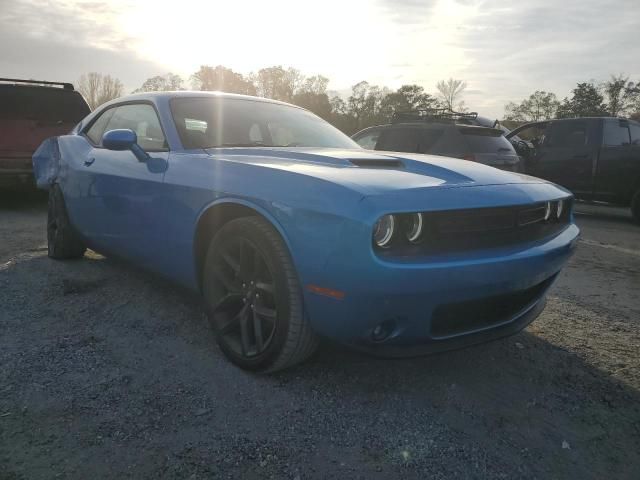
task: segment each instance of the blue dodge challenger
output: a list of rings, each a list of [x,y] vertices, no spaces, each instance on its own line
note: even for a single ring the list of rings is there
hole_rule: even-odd
[[[294,365],[312,354],[322,336],[370,353],[388,356],[413,355],[465,346],[516,333],[537,317],[544,308],[546,293],[573,251],[579,231],[573,220],[571,194],[550,182],[466,161],[433,156],[364,150],[332,126],[306,110],[280,102],[246,96],[201,92],[165,92],[134,95],[111,101],[90,114],[67,135],[47,139],[32,157],[37,184],[49,191],[48,255],[57,259],[82,257],[86,248],[132,261],[201,293],[220,348],[232,362],[248,370],[270,372]]]

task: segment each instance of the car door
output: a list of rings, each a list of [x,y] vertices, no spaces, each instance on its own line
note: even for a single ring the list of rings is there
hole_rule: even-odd
[[[626,203],[630,196],[632,190],[635,183],[637,174],[634,170],[635,164],[629,125],[629,121],[623,119],[611,118],[604,120],[603,131],[603,142],[598,161],[595,178],[595,188],[596,198],[603,201],[618,202]]]
[[[583,119],[573,119],[548,122],[544,134],[536,146],[534,157],[529,165],[529,170],[532,175],[549,180],[565,187],[580,196],[590,196],[593,191],[593,169],[597,160],[599,137],[588,121]]]
[[[85,229],[95,248],[110,252],[153,268],[153,259],[158,255],[167,253],[163,250],[163,228],[164,214],[162,206],[163,180],[167,166],[168,150],[165,138],[156,110],[151,103],[126,103],[112,107],[95,120],[84,133],[90,145],[82,164],[85,187],[79,201],[84,202],[85,217],[92,216]],[[130,150],[116,151],[103,148],[101,142],[103,133],[115,129],[130,129],[136,132],[138,145],[150,155],[148,160],[140,162]]]

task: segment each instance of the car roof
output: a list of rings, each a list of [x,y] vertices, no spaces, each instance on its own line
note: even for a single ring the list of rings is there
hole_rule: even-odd
[[[163,98],[171,99],[174,98],[200,98],[207,97],[229,99],[238,99],[256,101],[267,103],[272,103],[302,108],[285,102],[266,98],[254,96],[223,92],[219,91],[196,91],[174,91],[152,92],[137,93],[124,96],[111,101],[115,103],[138,100],[147,100],[151,101]]]
[[[414,128],[418,127],[427,129],[432,128],[438,128],[440,129],[444,127],[469,129],[490,130],[495,130],[495,128],[477,125],[460,124],[448,121],[433,121],[427,122],[421,121],[423,122],[404,122],[383,124],[369,127],[361,130],[352,135],[352,137],[374,130],[378,129],[410,127]]]

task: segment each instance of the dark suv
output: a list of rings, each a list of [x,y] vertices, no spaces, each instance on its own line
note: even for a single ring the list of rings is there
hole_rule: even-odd
[[[391,124],[369,127],[353,135],[352,139],[365,149],[430,154],[459,158],[474,161],[509,171],[521,172],[521,160],[511,144],[503,135],[500,129],[474,125],[469,125],[470,121],[477,118],[477,113],[465,114],[440,110],[421,110],[394,115]]]
[[[38,81],[0,78],[0,186],[16,186],[33,183],[31,156],[38,146],[48,137],[64,134],[69,131],[90,112],[90,108],[80,93],[74,90],[72,84]]]
[[[630,206],[636,221],[640,222],[640,123],[636,121],[610,117],[592,117],[586,118],[560,119],[526,124],[508,133],[506,137],[514,141],[516,148],[525,160],[525,172],[554,182],[570,189],[578,199],[601,201],[624,206]],[[518,136],[521,140],[515,141]]]

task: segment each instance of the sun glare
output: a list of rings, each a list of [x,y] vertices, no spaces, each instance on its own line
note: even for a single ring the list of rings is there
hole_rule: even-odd
[[[392,87],[408,82],[437,79],[440,71],[452,71],[448,66],[465,63],[463,53],[450,47],[449,42],[460,22],[465,20],[474,9],[458,5],[451,0],[441,0],[432,8],[425,9],[424,18],[415,18],[409,26],[396,21],[393,2],[367,1],[342,2],[331,0],[315,3],[287,0],[268,2],[250,0],[231,2],[185,0],[179,3],[143,0],[122,9],[119,27],[140,57],[163,65],[168,70],[187,76],[203,65],[224,65],[244,73],[272,65],[292,66],[308,74],[321,73],[331,78],[330,88],[345,88],[363,79]]]

